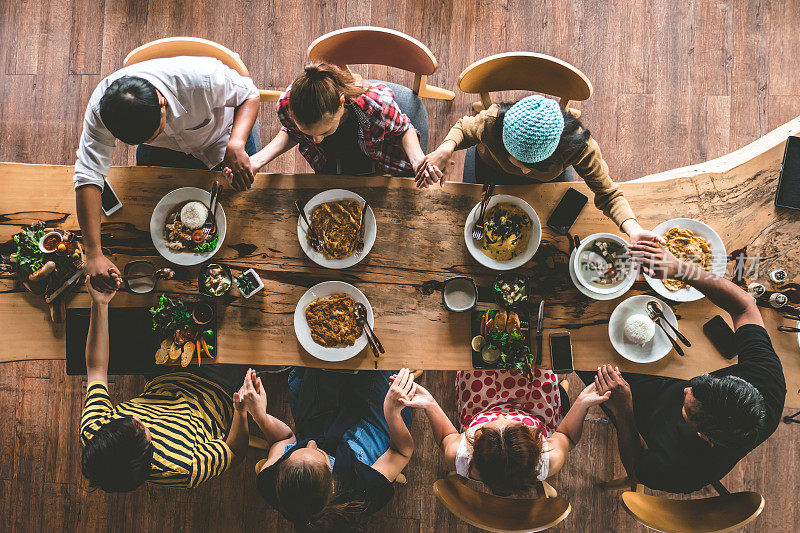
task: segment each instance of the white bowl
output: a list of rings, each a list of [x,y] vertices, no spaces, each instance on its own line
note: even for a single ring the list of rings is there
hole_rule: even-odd
[[[471,210],[466,220],[464,228],[464,237],[468,251],[477,262],[493,270],[511,270],[521,267],[533,258],[541,242],[542,229],[539,218],[535,211],[527,202],[520,198],[508,195],[494,195],[489,201],[486,208],[487,213],[495,205],[499,203],[509,203],[519,207],[528,215],[532,223],[531,231],[528,246],[522,254],[508,261],[497,261],[487,256],[478,247],[472,236],[472,230],[479,214],[480,202]]]
[[[621,286],[618,292],[607,294],[600,294],[592,291],[583,286],[579,281],[574,266],[575,249],[571,253],[568,265],[570,277],[575,287],[583,294],[593,299],[601,301],[613,300],[622,296],[632,287],[636,279],[632,275],[628,282]]]
[[[374,318],[371,306],[365,295],[359,290],[350,284],[338,281],[327,281],[316,285],[309,289],[299,300],[294,313],[294,329],[299,342],[308,353],[317,358],[324,361],[343,361],[351,358],[360,353],[368,345],[364,332],[356,340],[354,346],[330,347],[322,346],[316,343],[311,336],[311,332],[305,316],[305,310],[310,303],[318,298],[325,298],[335,294],[345,293],[351,296],[357,303],[362,303],[367,309],[367,320],[370,326],[374,326]]]
[[[211,196],[209,191],[193,187],[184,187],[172,191],[163,197],[156,206],[151,217],[150,226],[151,238],[156,249],[165,259],[177,265],[190,266],[202,263],[213,257],[222,246],[226,233],[226,217],[221,204],[217,207],[216,216],[216,223],[219,236],[217,245],[212,251],[198,254],[187,252],[174,251],[168,248],[164,236],[164,227],[167,216],[176,206],[189,201],[198,201],[209,207]]]
[[[580,266],[580,256],[585,249],[597,240],[610,240],[622,245],[627,250],[628,244],[625,240],[615,234],[607,233],[596,233],[588,236],[581,241],[573,257],[573,266],[578,282],[587,289],[592,292],[605,295],[619,293],[627,284],[628,288],[632,285],[639,273],[639,265],[630,261],[630,268],[626,273],[625,279],[615,285],[608,287],[600,287],[591,283],[585,279]]]
[[[334,269],[346,268],[356,264],[367,256],[375,243],[377,232],[377,226],[374,213],[368,204],[364,222],[364,249],[360,257],[356,258],[355,254],[343,259],[337,260],[328,259],[321,253],[316,251],[309,245],[307,237],[307,228],[305,223],[298,215],[297,232],[300,245],[306,255],[313,261],[321,266]],[[315,207],[323,203],[344,200],[355,200],[364,205],[364,198],[353,192],[341,189],[330,189],[316,195],[307,202],[303,208],[306,215],[310,220],[311,213]]]
[[[623,358],[636,363],[649,363],[657,361],[663,358],[673,349],[668,337],[656,323],[654,338],[643,346],[628,342],[624,336],[624,326],[627,318],[636,313],[647,315],[646,303],[650,301],[656,301],[660,303],[667,321],[679,329],[675,315],[671,307],[659,299],[646,295],[637,295],[629,298],[620,303],[613,312],[610,318],[608,327],[609,337],[614,348]],[[669,331],[669,325],[663,326]],[[670,337],[675,335],[670,331]]]
[[[709,226],[697,220],[688,218],[678,218],[663,222],[654,228],[653,232],[664,237],[668,230],[674,227],[689,229],[697,235],[708,240],[713,254],[712,265],[712,272],[719,276],[724,276],[727,269],[727,254],[724,243],[718,234]],[[653,290],[666,299],[677,302],[689,302],[703,299],[704,295],[693,287],[682,288],[677,291],[670,291],[664,285],[662,280],[645,275],[644,278]]]
[[[239,291],[246,300],[264,288],[264,284],[262,279],[254,269],[250,268],[244,272],[238,277],[250,274],[255,277],[256,283],[256,287],[249,293],[243,293],[240,288]],[[238,290],[238,284],[237,287]]]

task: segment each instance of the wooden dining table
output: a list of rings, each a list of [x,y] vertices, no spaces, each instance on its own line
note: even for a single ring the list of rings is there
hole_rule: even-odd
[[[251,190],[239,192],[226,188],[221,202],[227,218],[227,235],[214,260],[238,269],[254,268],[264,281],[266,288],[249,299],[227,296],[218,300],[218,362],[260,365],[297,365],[359,369],[467,369],[472,368],[470,314],[446,311],[438,288],[443,280],[456,275],[471,276],[480,287],[490,287],[497,273],[475,262],[465,247],[464,226],[468,213],[481,197],[481,185],[452,183],[420,191],[409,178],[258,174]],[[785,138],[800,131],[800,117],[740,150],[716,160],[620,184],[643,227],[650,228],[665,220],[681,217],[700,219],[717,231],[729,252],[742,249],[750,256],[761,255],[758,273],[750,272],[747,281],[758,281],[773,290],[768,274],[774,268],[785,268],[792,283],[800,277],[800,213],[773,206]],[[521,197],[533,207],[543,224],[541,244],[532,260],[519,270],[530,279],[531,318],[535,321],[539,300],[545,300],[543,367],[550,365],[547,335],[558,330],[571,332],[575,369],[590,370],[610,361],[625,371],[687,378],[730,365],[704,336],[701,325],[722,311],[707,299],[673,305],[680,329],[692,343],[684,358],[673,352],[655,363],[639,364],[625,360],[614,351],[607,332],[610,314],[624,298],[638,294],[655,294],[641,277],[624,297],[599,302],[578,292],[568,274],[569,240],[546,227],[545,222],[568,186],[593,197],[584,182],[498,187],[496,192]],[[377,360],[368,348],[346,362],[330,363],[316,359],[301,347],[294,333],[293,318],[297,302],[307,289],[325,280],[340,280],[354,285],[367,296],[375,312],[375,330],[387,352]],[[207,188],[222,176],[216,172],[152,167],[112,167],[108,179],[124,204],[120,211],[102,220],[103,248],[120,269],[131,260],[147,258],[160,267],[169,265],[155,250],[149,230],[153,208],[164,195],[181,186]],[[368,199],[377,220],[377,237],[373,249],[355,266],[340,270],[320,267],[303,254],[298,238],[295,199],[303,203],[322,190],[343,187]],[[0,163],[0,252],[9,253],[13,234],[37,219],[64,229],[78,229],[71,166]],[[45,303],[8,274],[0,277],[0,322],[4,331],[0,361],[65,358],[65,324],[52,322]],[[777,331],[777,325],[795,325],[767,307],[761,311],[788,380],[787,406],[800,407],[800,352],[797,335]],[[589,202],[570,231],[582,237],[599,232],[621,233],[618,228]],[[197,293],[198,267],[175,267],[176,279],[158,284],[158,292]],[[157,296],[119,292],[112,306],[150,306]],[[82,286],[68,297],[68,307],[89,307],[88,296]]]

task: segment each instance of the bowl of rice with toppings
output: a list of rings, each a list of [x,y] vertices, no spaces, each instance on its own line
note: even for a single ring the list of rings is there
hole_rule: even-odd
[[[174,190],[165,195],[155,207],[150,220],[150,232],[152,241],[157,251],[168,261],[181,266],[191,266],[205,262],[215,255],[222,246],[226,233],[226,217],[221,203],[217,208],[215,220],[216,224],[216,232],[206,237],[206,241],[196,245],[187,240],[186,235],[200,232],[207,218],[211,196],[209,191],[194,187],[182,187]],[[181,239],[168,236],[181,234]]]

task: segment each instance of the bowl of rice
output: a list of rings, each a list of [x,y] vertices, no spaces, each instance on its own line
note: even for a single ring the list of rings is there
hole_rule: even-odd
[[[668,355],[672,349],[672,345],[666,333],[649,318],[646,306],[649,301],[658,301],[661,305],[666,319],[677,328],[678,324],[676,317],[671,307],[659,299],[646,295],[637,295],[629,298],[620,303],[613,312],[609,320],[609,337],[614,348],[623,358],[636,363],[649,363],[657,361]]]
[[[150,232],[152,241],[157,251],[166,259],[172,263],[183,266],[190,266],[199,264],[208,260],[216,254],[222,246],[226,233],[227,226],[225,213],[221,204],[216,209],[216,222],[217,234],[216,243],[210,242],[202,252],[176,248],[173,243],[168,242],[165,236],[165,228],[170,218],[176,217],[173,212],[180,208],[179,218],[183,225],[190,230],[199,230],[203,225],[208,215],[208,207],[212,196],[209,191],[194,187],[183,187],[174,190],[165,195],[155,207],[150,220]]]

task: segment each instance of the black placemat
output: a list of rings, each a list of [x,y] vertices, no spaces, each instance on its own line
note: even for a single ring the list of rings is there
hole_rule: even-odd
[[[154,373],[158,368],[154,360],[154,354],[158,344],[152,328],[152,322],[148,307],[111,307],[109,311],[109,374],[145,374]],[[68,375],[86,375],[85,352],[89,324],[90,308],[68,308],[66,315],[66,358]]]

